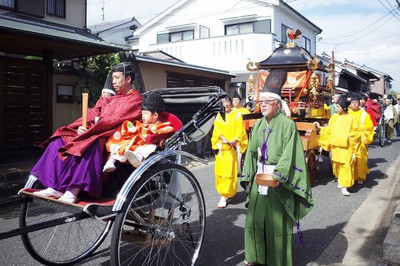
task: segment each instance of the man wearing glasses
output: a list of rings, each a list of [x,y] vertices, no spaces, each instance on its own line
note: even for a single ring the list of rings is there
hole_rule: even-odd
[[[283,113],[282,108],[281,90],[286,80],[287,74],[286,70],[276,69],[271,71],[265,83],[261,96],[261,112],[263,116],[253,127],[245,159],[241,184],[248,194],[246,206],[248,207],[245,225],[245,265],[292,265],[292,242],[293,226],[295,221],[299,232],[300,228],[299,220],[312,210],[313,202],[310,183],[307,174],[307,170],[302,143],[294,122]],[[261,173],[273,178],[273,185],[266,185],[258,178]]]

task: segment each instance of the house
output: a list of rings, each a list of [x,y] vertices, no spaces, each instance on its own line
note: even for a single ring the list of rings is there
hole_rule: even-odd
[[[33,144],[47,139],[59,126],[65,125],[81,116],[81,106],[73,102],[73,96],[81,96],[76,84],[81,82],[80,77],[82,73],[77,65],[80,60],[89,56],[126,51],[126,46],[106,42],[97,36],[90,33],[86,24],[86,1],[74,0],[36,0],[24,1],[10,0],[0,2],[0,129],[0,164],[17,160],[24,160],[28,157],[37,156],[43,150],[35,148]],[[165,53],[148,53],[138,60],[145,80],[145,85],[148,89],[171,86],[187,86],[191,84],[227,86],[234,75],[227,71],[187,64],[172,57]],[[117,27],[119,31],[127,29],[131,30],[140,24],[135,20],[131,19],[123,23],[125,27]],[[113,26],[104,31],[100,30],[96,33],[100,36],[112,37]],[[91,86],[90,76],[84,76],[85,82],[79,86]],[[69,71],[59,71],[53,66],[57,64]]]
[[[368,92],[381,97],[385,94],[389,94],[391,85],[390,86],[390,81],[392,80],[391,76],[382,72],[373,69],[367,66],[358,64],[354,62],[351,62],[346,59],[342,62],[337,60],[334,61],[335,67],[335,79],[334,86],[335,84],[335,89],[338,93],[349,94],[363,94]],[[332,57],[325,53],[321,55],[317,57],[322,61],[325,63],[331,63]]]
[[[0,146],[0,164],[9,160],[24,160],[28,156],[37,154],[38,150],[34,148],[33,143],[48,138],[56,126],[76,118],[79,108],[76,104],[64,103],[75,94],[73,84],[77,79],[75,75],[65,75],[54,73],[53,65],[58,60],[82,58],[88,56],[118,52],[124,48],[108,44],[88,32],[86,25],[86,1],[76,0],[32,0],[26,1],[9,0],[0,2]]]
[[[314,55],[316,50],[316,37],[322,30],[281,0],[248,0],[234,1],[224,0],[216,1],[206,6],[202,0],[181,0],[163,12],[135,31],[132,37],[127,41],[132,50],[142,53],[151,50],[161,50],[188,63],[203,66],[226,70],[237,75],[232,81],[235,86],[243,87],[242,95],[245,91],[245,85],[250,74],[246,67],[248,61],[258,62],[268,57],[279,45],[287,42],[287,32],[289,28],[301,29],[303,35],[296,41],[299,46],[304,48]]]
[[[94,25],[88,27],[91,33],[108,42],[112,44],[117,44],[123,46],[127,44],[127,40],[133,36],[133,32],[142,25],[134,17],[126,19],[123,19],[115,21],[106,22]]]
[[[145,86],[146,91],[158,88],[191,87],[216,86],[223,88],[227,88],[235,75],[225,70],[222,70],[185,63],[172,57],[167,57],[169,55],[158,51],[156,52],[150,52],[143,55],[136,55],[136,59],[138,60]]]
[[[392,77],[389,75],[378,70],[372,68],[365,65],[361,65],[351,61],[345,59],[342,65],[349,69],[355,69],[358,76],[368,80],[368,90],[374,93],[381,95],[385,95],[390,94]]]

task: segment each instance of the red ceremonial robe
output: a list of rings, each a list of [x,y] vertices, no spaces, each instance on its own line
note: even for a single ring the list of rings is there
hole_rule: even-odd
[[[60,158],[65,159],[71,156],[81,156],[82,154],[94,141],[99,140],[101,147],[104,147],[105,141],[112,135],[116,128],[126,120],[136,120],[141,118],[141,107],[142,97],[139,92],[135,90],[131,90],[125,95],[119,95],[110,97],[100,98],[93,108],[88,109],[88,115],[87,119],[88,125],[88,130],[82,134],[78,136],[77,131],[78,127],[82,125],[82,117],[70,124],[70,125],[58,128],[54,134],[49,139],[38,145],[40,147],[45,148],[55,137],[61,137],[66,144],[58,150]],[[94,123],[95,117],[98,117],[98,123]]]

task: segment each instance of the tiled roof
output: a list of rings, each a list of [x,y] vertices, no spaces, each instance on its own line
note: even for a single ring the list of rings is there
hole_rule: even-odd
[[[42,20],[21,17],[12,12],[8,13],[0,14],[0,35],[2,40],[0,46],[3,51],[14,52],[13,50],[30,53],[32,56],[36,52],[40,53],[40,49],[55,49],[54,54],[55,58],[65,58],[69,56],[82,56],[93,55],[92,53],[114,52],[127,49],[124,47],[120,47],[115,45],[111,45],[91,33],[87,30],[53,23]],[[74,44],[70,52],[63,50],[64,48],[60,46],[62,44]],[[25,44],[21,43],[21,40],[31,42]],[[20,41],[18,42],[12,41],[17,37]],[[53,45],[60,45],[58,47],[50,47]],[[84,51],[83,47],[88,50]],[[82,46],[81,50],[78,46]]]
[[[59,24],[56,24],[42,20],[35,20],[23,17],[19,17],[12,13],[10,14],[0,14],[0,28],[5,28],[12,29],[15,31],[22,31],[35,33],[43,35],[49,35],[69,39],[74,39],[78,41],[84,41],[95,42],[99,43],[103,42],[101,39],[85,30],[84,29],[76,28]]]
[[[88,27],[92,34],[96,34],[107,30],[136,20],[134,16],[133,18],[128,18],[112,21],[102,23],[89,26]]]

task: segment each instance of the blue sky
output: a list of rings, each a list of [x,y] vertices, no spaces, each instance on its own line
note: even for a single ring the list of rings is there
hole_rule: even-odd
[[[327,54],[335,53],[335,58],[339,60],[347,60],[376,69],[389,75],[393,78],[392,85],[395,90],[400,91],[400,30],[400,11],[395,0],[287,0],[286,2],[309,20],[324,31],[317,38],[317,53],[321,54],[324,50]],[[154,1],[122,0],[88,0],[88,25],[102,22],[101,11],[104,1],[105,13],[105,21],[110,21],[133,17],[143,24],[176,2],[178,0],[172,0]]]

